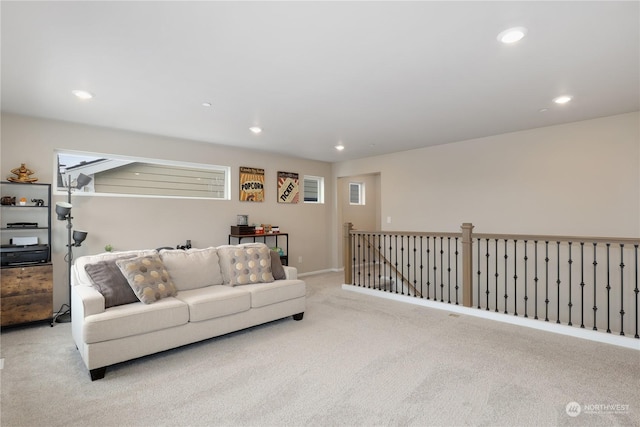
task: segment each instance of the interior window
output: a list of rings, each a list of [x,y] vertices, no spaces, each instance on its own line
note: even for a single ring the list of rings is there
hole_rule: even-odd
[[[82,176],[83,187],[77,191],[83,194],[104,195],[162,197],[189,198],[201,198],[221,200],[230,200],[230,167],[129,157],[96,154],[59,151],[55,153],[57,165],[55,184],[55,191],[66,192],[69,185],[77,189],[78,177]],[[86,185],[87,177],[92,178]]]

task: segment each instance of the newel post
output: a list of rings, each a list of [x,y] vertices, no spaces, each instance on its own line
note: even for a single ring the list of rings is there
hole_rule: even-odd
[[[353,284],[353,280],[352,275],[353,271],[353,267],[352,263],[353,255],[352,241],[350,233],[353,229],[353,224],[350,222],[343,224],[343,245],[344,267],[344,276],[345,284]]]
[[[461,225],[462,233],[462,253],[463,275],[462,291],[463,295],[463,306],[468,307],[472,307],[473,303],[473,250],[472,231],[474,227],[471,223],[464,223]]]

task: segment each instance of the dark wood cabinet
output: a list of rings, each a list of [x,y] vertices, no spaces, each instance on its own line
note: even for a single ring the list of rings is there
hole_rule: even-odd
[[[51,263],[32,266],[4,267],[0,272],[0,326],[7,326],[51,319],[53,314],[53,269]]]

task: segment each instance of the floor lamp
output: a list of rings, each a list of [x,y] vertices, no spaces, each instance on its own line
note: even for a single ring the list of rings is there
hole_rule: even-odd
[[[73,230],[71,211],[72,207],[71,200],[71,195],[72,189],[80,189],[90,183],[92,178],[81,173],[76,180],[76,185],[72,187],[71,176],[68,177],[67,188],[67,202],[57,202],[55,208],[58,220],[67,221],[67,253],[64,258],[67,264],[67,279],[69,304],[64,303],[52,319],[51,326],[54,326],[54,323],[67,323],[71,321],[71,268],[73,260],[73,247],[80,247],[82,242],[86,239],[88,232],[77,230]]]

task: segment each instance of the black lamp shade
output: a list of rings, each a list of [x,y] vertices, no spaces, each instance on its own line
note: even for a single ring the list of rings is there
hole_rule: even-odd
[[[70,214],[72,206],[70,203],[64,202],[57,202],[56,205],[56,212],[58,220],[66,220],[68,215]]]
[[[78,247],[82,245],[81,244],[86,238],[88,233],[84,231],[76,230],[74,230],[73,233],[74,246]]]

